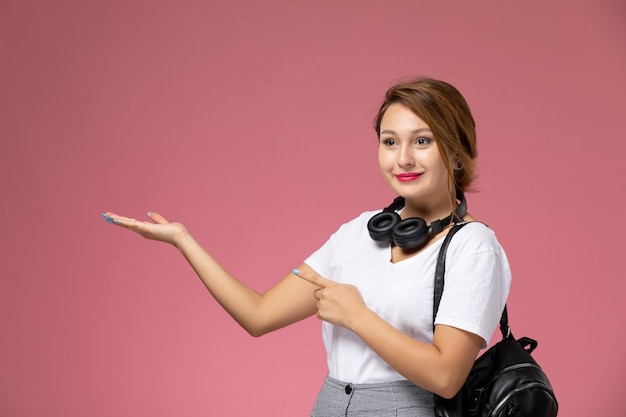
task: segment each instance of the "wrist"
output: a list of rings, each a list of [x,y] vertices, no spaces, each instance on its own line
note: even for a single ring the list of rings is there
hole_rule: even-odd
[[[363,303],[360,308],[356,309],[350,317],[349,321],[346,327],[354,332],[354,333],[359,334],[363,329],[367,329],[368,325],[367,323],[370,321],[370,317],[376,314]]]
[[[195,243],[195,241],[189,232],[183,227],[180,233],[173,239],[172,243],[179,251],[184,252],[188,248]]]

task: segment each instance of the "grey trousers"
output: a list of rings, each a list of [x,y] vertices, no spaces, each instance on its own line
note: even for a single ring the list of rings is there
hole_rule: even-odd
[[[434,395],[406,380],[386,383],[364,384],[353,384],[336,380],[327,376],[321,389],[310,417],[334,417],[359,416],[394,417],[398,416],[409,417],[434,417]]]

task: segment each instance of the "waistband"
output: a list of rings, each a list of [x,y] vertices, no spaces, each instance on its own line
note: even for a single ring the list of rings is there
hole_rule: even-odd
[[[340,389],[344,389],[349,386],[353,389],[370,389],[393,388],[397,388],[412,387],[416,385],[408,380],[403,380],[386,382],[372,383],[359,383],[357,384],[338,380],[333,378],[329,376],[326,376],[326,383],[332,387]]]

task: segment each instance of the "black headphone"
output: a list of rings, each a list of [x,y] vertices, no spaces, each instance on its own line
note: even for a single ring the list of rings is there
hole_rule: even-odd
[[[422,246],[428,241],[429,237],[440,232],[451,223],[454,217],[462,219],[467,212],[467,203],[463,193],[457,189],[457,198],[460,202],[456,209],[448,217],[434,221],[428,226],[423,218],[415,217],[409,218],[402,220],[397,211],[404,207],[406,200],[402,197],[398,197],[387,207],[382,212],[375,215],[368,221],[367,227],[371,238],[377,242],[392,243],[400,247],[410,249],[416,249]]]

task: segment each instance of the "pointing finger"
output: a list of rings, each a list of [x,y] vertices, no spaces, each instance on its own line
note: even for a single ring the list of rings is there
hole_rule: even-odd
[[[325,288],[332,284],[333,282],[318,275],[318,274],[305,271],[301,271],[297,269],[293,269],[293,273],[299,277],[321,288]]]

